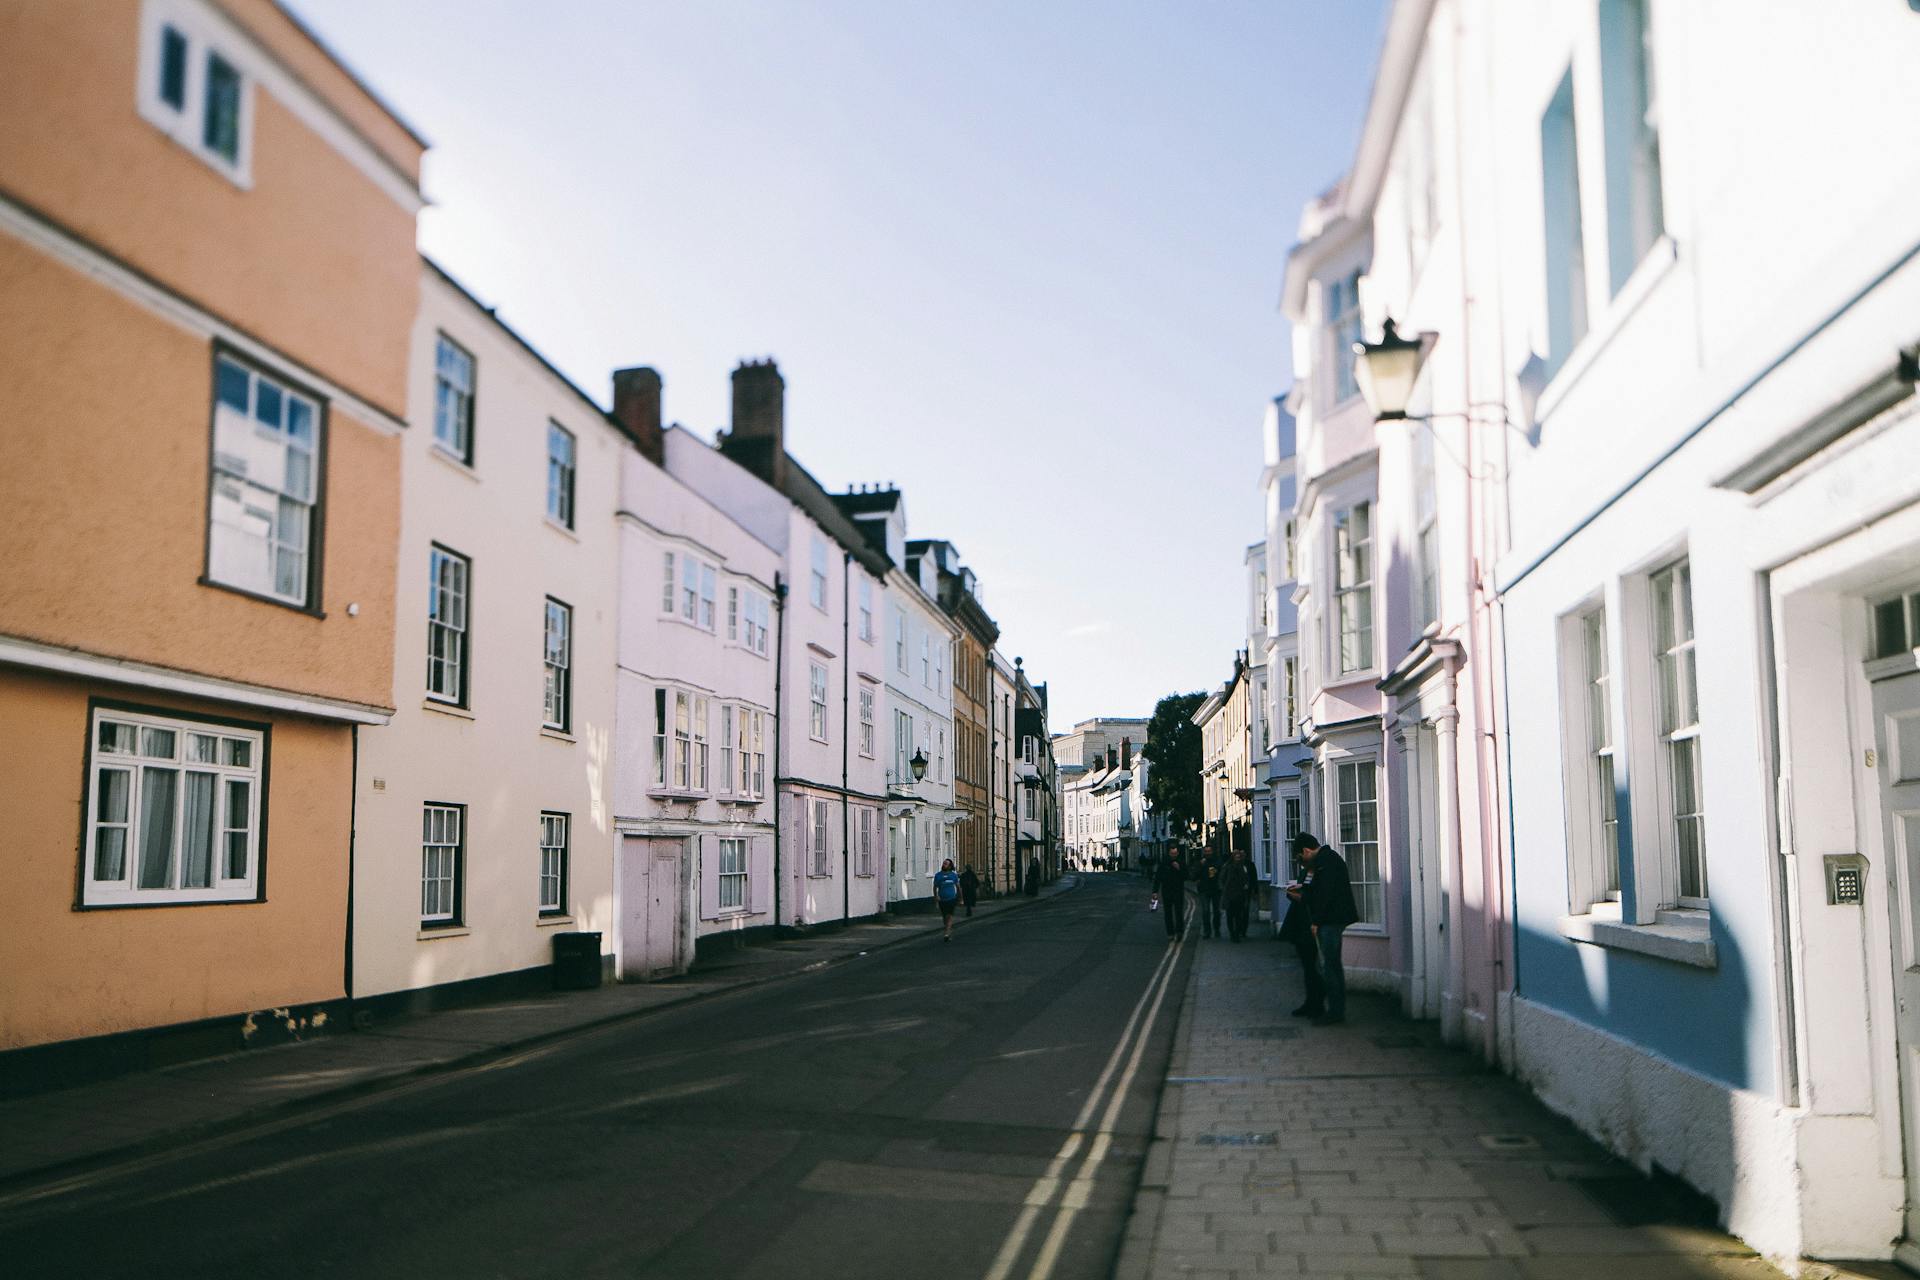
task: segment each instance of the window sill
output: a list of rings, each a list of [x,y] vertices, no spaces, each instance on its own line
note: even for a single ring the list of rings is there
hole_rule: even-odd
[[[671,803],[698,803],[709,798],[708,793],[668,787],[653,787],[648,790],[647,794],[654,799]]]
[[[471,710],[453,703],[440,701],[432,698],[423,699],[422,709],[473,722],[477,718]]]
[[[577,744],[578,740],[571,732],[548,725],[543,725],[540,731],[542,737],[569,744]]]
[[[1618,292],[1607,303],[1598,321],[1568,353],[1540,394],[1534,415],[1535,424],[1543,424],[1599,358],[1628,319],[1652,293],[1677,260],[1677,248],[1671,235],[1664,235],[1651,246]]]
[[[576,922],[575,917],[569,914],[541,914],[537,919],[536,928],[547,928],[567,926],[573,926]]]
[[[324,621],[327,615],[323,610],[312,605],[298,603],[278,597],[221,582],[203,574],[196,580],[198,585],[229,593],[251,600],[275,606]]]
[[[435,941],[469,936],[473,930],[463,925],[449,925],[440,927],[422,926],[417,933],[417,941]]]
[[[544,522],[549,529],[577,543],[581,541],[579,534],[571,527],[560,522],[550,515],[545,515]]]
[[[730,794],[715,797],[720,804],[747,807],[757,806],[763,803],[767,797]]]
[[[481,478],[471,464],[455,455],[437,440],[429,446],[429,454],[443,464],[474,483],[481,483]]]
[[[1641,954],[1689,966],[1708,969],[1717,968],[1717,952],[1710,933],[1710,913],[1697,910],[1659,911],[1654,924],[1624,924],[1617,904],[1602,903],[1587,914],[1563,916],[1559,923],[1561,934],[1575,942]]]

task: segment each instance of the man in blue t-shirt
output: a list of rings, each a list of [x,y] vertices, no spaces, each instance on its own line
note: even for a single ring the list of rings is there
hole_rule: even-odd
[[[955,911],[959,896],[959,877],[956,873],[952,859],[946,859],[933,878],[934,895],[942,916],[944,925],[944,940],[950,942],[951,938]]]

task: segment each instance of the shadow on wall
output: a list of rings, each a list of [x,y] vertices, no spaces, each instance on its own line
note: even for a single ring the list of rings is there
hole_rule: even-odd
[[[1717,917],[1711,923],[1715,966],[1708,968],[1571,939],[1522,925],[1516,929],[1519,985],[1514,1008],[1515,1072],[1546,1104],[1645,1173],[1687,1184],[1716,1205],[1718,1225],[1752,1239],[1778,1205],[1761,1205],[1764,1189],[1747,1185],[1748,1173],[1793,1168],[1792,1149],[1774,1149],[1784,1138],[1773,1099],[1772,1063],[1752,1050],[1772,1029],[1753,1026],[1756,1017],[1771,1021],[1771,1011],[1756,1007],[1745,960],[1733,935]]]

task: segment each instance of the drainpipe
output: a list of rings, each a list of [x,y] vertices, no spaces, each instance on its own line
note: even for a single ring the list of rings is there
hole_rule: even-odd
[[[841,792],[843,818],[842,865],[843,905],[843,922],[850,920],[850,860],[851,830],[849,796],[850,770],[850,670],[851,666],[850,625],[852,602],[851,589],[851,568],[852,556],[850,550],[843,550],[843,641],[842,650],[843,684],[842,783]]]
[[[783,829],[781,823],[781,780],[784,764],[782,745],[784,706],[782,699],[784,663],[784,615],[788,589],[782,574],[776,570],[774,589],[775,625],[775,680],[773,718],[774,722],[774,780],[775,784],[773,822],[773,926],[777,929],[782,926],[781,891],[783,882],[782,857]]]
[[[1444,669],[1445,704],[1435,715],[1437,739],[1438,805],[1437,824],[1441,833],[1451,885],[1449,921],[1453,933],[1448,946],[1449,971],[1448,982],[1455,994],[1455,1033],[1464,1034],[1466,999],[1466,943],[1470,932],[1461,925],[1464,915],[1464,860],[1460,814],[1457,730],[1459,717],[1457,669],[1450,659]],[[1444,1001],[1442,1008],[1443,1035],[1448,1027]]]

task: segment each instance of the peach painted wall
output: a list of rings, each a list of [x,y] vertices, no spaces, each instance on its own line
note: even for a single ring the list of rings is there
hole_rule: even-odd
[[[324,1001],[342,996],[352,785],[351,730],[305,719],[249,715],[247,710],[0,669],[0,764],[9,797],[46,797],[48,803],[7,805],[6,864],[10,921],[0,941],[0,1049]],[[74,910],[83,824],[81,794],[92,692],[155,707],[271,722],[264,903]]]
[[[207,530],[213,358],[209,344],[0,231],[0,344],[7,370],[0,391],[0,590],[0,633],[248,682],[386,707],[391,699],[400,443],[332,406],[327,420],[322,585],[324,619],[200,584]],[[357,618],[345,615],[349,601],[361,605]]]
[[[140,117],[137,111],[140,37],[138,0],[25,0],[0,6],[0,120],[58,120],[59,128],[0,129],[0,193],[21,202],[400,419],[405,417],[409,330],[419,297],[414,216],[257,82],[247,82],[253,109],[252,188],[242,189]],[[281,40],[298,38],[278,17]]]

